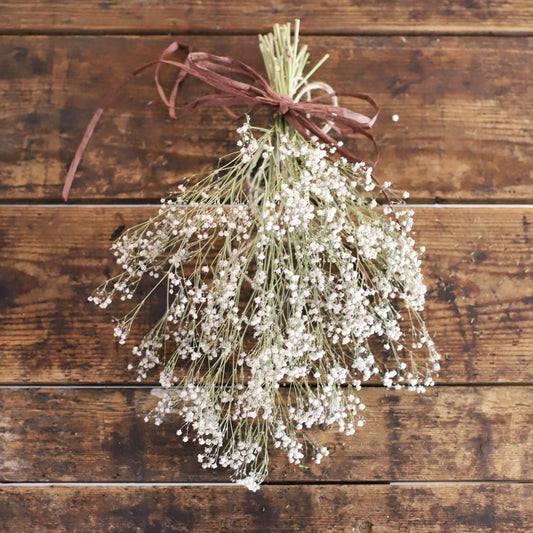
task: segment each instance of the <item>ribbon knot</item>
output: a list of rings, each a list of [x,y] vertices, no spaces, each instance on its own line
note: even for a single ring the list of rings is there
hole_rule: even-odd
[[[233,58],[200,52],[192,52],[187,44],[175,41],[155,60],[138,67],[122,80],[118,86],[109,93],[94,114],[85,131],[68,171],[63,190],[63,197],[66,202],[77,169],[84,151],[104,109],[115,99],[121,89],[140,73],[155,65],[155,83],[159,96],[167,107],[171,118],[175,119],[184,114],[203,107],[223,107],[232,118],[239,117],[229,109],[234,106],[247,106],[251,112],[262,107],[268,109],[273,116],[283,116],[288,123],[306,139],[314,137],[327,144],[335,145],[339,154],[352,162],[363,162],[372,167],[377,163],[378,149],[371,130],[379,112],[379,106],[369,95],[358,93],[330,92],[304,102],[300,101],[296,102],[288,95],[275,92],[263,76],[246,64]],[[376,153],[376,160],[371,162],[365,161],[357,156],[329,134],[327,129],[321,128],[313,119],[323,121],[336,133],[346,136],[360,134],[371,140]],[[188,74],[216,89],[214,93],[199,97],[183,106],[177,106],[176,101],[180,85]],[[322,102],[337,96],[347,96],[368,102],[374,110],[374,115],[369,117],[346,108]],[[168,97],[160,82],[159,75],[161,65],[169,65],[178,69],[177,77]],[[183,63],[168,58],[181,48],[188,53]]]
[[[275,102],[277,106],[277,110],[272,114],[275,116],[279,115],[282,116],[287,114],[294,103],[291,97],[285,94],[281,93],[275,93]]]

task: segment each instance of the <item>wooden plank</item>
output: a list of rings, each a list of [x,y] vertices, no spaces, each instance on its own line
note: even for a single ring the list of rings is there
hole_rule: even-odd
[[[60,533],[106,531],[181,532],[245,531],[251,533],[299,531],[322,533],[326,531],[373,533],[397,531],[426,532],[446,531],[475,532],[511,531],[515,533],[531,531],[533,524],[533,484],[495,484],[485,483],[469,485],[389,486],[266,486],[256,493],[250,493],[244,488],[208,486],[200,487],[124,486],[102,487],[86,486],[18,487],[0,487],[0,514],[5,532],[35,531]]]
[[[375,130],[382,154],[377,174],[381,179],[393,181],[399,188],[411,190],[413,200],[532,201],[533,130],[529,119],[533,96],[529,88],[529,73],[532,60],[530,38],[463,37],[368,37],[305,37],[315,61],[328,50],[332,55],[315,78],[326,80],[339,91],[363,91],[372,94],[383,107]],[[109,89],[134,67],[157,56],[171,39],[167,37],[65,37],[5,36],[0,38],[0,115],[3,127],[0,131],[0,197],[5,201],[60,201],[62,180],[88,120]],[[178,123],[167,118],[148,74],[129,87],[102,119],[89,146],[71,195],[74,201],[125,199],[157,199],[176,186],[184,176],[212,169],[220,156],[234,150],[237,125],[220,110],[208,110],[182,118]],[[196,49],[235,56],[263,71],[255,36],[186,37]],[[195,82],[185,84],[184,101],[206,91]],[[398,123],[391,120],[392,114],[400,115]]]
[[[111,319],[127,310],[118,304],[103,311],[86,301],[89,295],[115,268],[109,248],[112,235],[123,226],[131,226],[156,212],[156,207],[75,207],[71,206],[25,207],[0,207],[0,333],[3,359],[0,368],[0,383],[10,384],[25,383],[134,383],[134,374],[125,369],[133,357],[130,352],[132,345],[156,318],[157,304],[150,306],[140,318],[129,345],[121,346],[114,341]],[[532,208],[430,208],[416,208],[415,221],[419,244],[427,247],[424,265],[429,290],[426,314],[430,331],[434,333],[437,345],[445,357],[439,383],[533,383],[533,312],[532,253],[530,230],[533,213]]]
[[[533,386],[500,387],[436,387],[421,395],[405,391],[389,392],[381,388],[365,388],[360,395],[366,406],[367,425],[355,435],[348,437],[331,430],[313,430],[310,436],[331,450],[331,455],[319,465],[312,463],[306,470],[287,463],[286,457],[273,449],[270,454],[269,482],[454,481],[479,481],[498,480],[533,481],[533,465],[530,459],[533,436],[529,429],[533,421]],[[228,480],[230,472],[223,470],[204,470],[196,460],[201,449],[194,444],[181,442],[175,434],[177,423],[169,422],[157,427],[142,420],[157,400],[148,389],[62,388],[1,388],[0,393],[1,419],[0,480],[7,482],[133,482],[211,482]]]
[[[116,2],[110,0],[79,3],[74,0],[41,2],[9,0],[3,2],[0,11],[0,31],[16,31],[114,32],[224,32],[255,33],[269,30],[273,23],[301,18],[303,31],[324,34],[342,34],[408,32],[507,32],[531,32],[533,11],[529,0],[514,0],[510,2],[499,0],[468,2],[447,2],[416,0],[381,1],[371,2],[342,0],[332,3],[307,1],[303,10],[301,3],[288,0],[268,4],[252,2],[244,11],[240,2],[233,0],[221,3],[214,0],[171,3],[161,0],[142,3],[131,0]]]

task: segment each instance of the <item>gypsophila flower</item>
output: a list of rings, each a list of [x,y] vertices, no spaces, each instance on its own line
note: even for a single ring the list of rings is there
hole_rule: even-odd
[[[269,445],[286,454],[289,463],[302,464],[308,456],[318,464],[328,455],[328,449],[315,443],[305,430],[329,425],[350,436],[363,426],[365,405],[359,397],[362,383],[378,377],[388,389],[406,388],[420,392],[433,383],[432,374],[439,370],[439,356],[421,317],[426,291],[421,270],[420,254],[412,237],[413,211],[401,207],[402,200],[380,207],[381,194],[393,195],[390,182],[378,187],[368,166],[338,157],[332,147],[308,140],[278,117],[269,129],[253,128],[248,119],[238,130],[238,149],[233,158],[191,188],[182,187],[162,203],[157,216],[125,232],[111,247],[122,272],[99,288],[90,299],[104,309],[116,297],[131,300],[143,278],[153,279],[153,288],[115,327],[115,335],[123,344],[146,300],[162,291],[167,305],[157,323],[132,350],[137,357],[137,380],[144,380],[157,366],[162,398],[147,418],[160,425],[169,415],[182,421],[176,434],[186,442],[193,438],[203,449],[197,458],[204,468],[226,467],[234,470],[233,480],[251,490],[257,490],[268,474]],[[293,96],[307,80],[302,74],[308,55],[298,54],[287,27],[275,36],[262,38],[262,50],[274,89]],[[295,55],[300,59],[288,69],[279,69],[279,62],[295,61]],[[274,56],[274,39],[281,52]],[[290,79],[278,72],[292,72]]]

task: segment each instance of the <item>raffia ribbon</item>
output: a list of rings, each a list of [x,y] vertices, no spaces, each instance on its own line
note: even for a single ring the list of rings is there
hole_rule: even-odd
[[[370,96],[361,93],[339,92],[330,92],[306,101],[295,101],[288,95],[275,92],[263,76],[246,64],[236,59],[202,52],[192,52],[187,44],[176,41],[165,49],[159,58],[140,66],[123,79],[117,87],[110,92],[96,111],[86,129],[69,168],[64,185],[62,196],[67,201],[74,177],[84,151],[105,108],[111,104],[121,89],[143,71],[155,65],[155,82],[159,96],[168,108],[170,117],[176,119],[185,114],[204,107],[223,107],[232,118],[239,118],[229,108],[236,106],[247,106],[251,114],[260,109],[265,109],[273,116],[281,116],[307,140],[314,136],[322,142],[336,146],[339,154],[352,162],[363,162],[372,167],[377,163],[378,149],[371,130],[379,112],[379,106]],[[340,136],[363,135],[372,141],[376,154],[376,161],[364,161],[330,135],[327,128],[321,128],[313,119],[322,121]],[[216,92],[197,98],[184,106],[177,106],[176,101],[180,85],[188,74],[213,87]],[[347,96],[368,102],[374,110],[374,115],[370,117],[354,111],[324,101],[339,96]],[[168,97],[162,86],[159,77],[161,65],[170,65],[179,69],[176,79]],[[168,58],[181,49],[188,53],[183,63]]]

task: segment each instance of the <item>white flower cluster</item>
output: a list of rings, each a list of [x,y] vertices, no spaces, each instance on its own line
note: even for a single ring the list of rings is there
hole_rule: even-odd
[[[235,481],[255,491],[268,473],[269,444],[285,453],[290,463],[301,464],[309,454],[318,464],[329,452],[312,441],[305,431],[315,426],[334,426],[349,436],[364,424],[364,405],[358,394],[364,381],[379,378],[388,389],[406,388],[420,392],[433,383],[432,374],[439,369],[439,357],[420,316],[425,296],[419,253],[412,238],[413,211],[394,204],[379,206],[377,199],[384,189],[373,181],[372,170],[335,156],[335,149],[305,140],[300,134],[277,125],[256,138],[248,122],[239,131],[241,138],[236,158],[197,184],[164,201],[156,217],[127,231],[112,247],[123,272],[96,291],[92,301],[105,308],[117,294],[124,300],[132,298],[143,277],[153,278],[153,290],[116,325],[115,333],[121,343],[125,342],[136,316],[148,297],[161,293],[167,307],[155,326],[133,350],[138,359],[137,380],[145,379],[153,367],[159,367],[163,397],[150,416],[159,425],[169,413],[177,413],[182,421],[178,434],[185,440],[195,439],[205,450],[197,457],[204,468],[228,467],[234,470]]]

